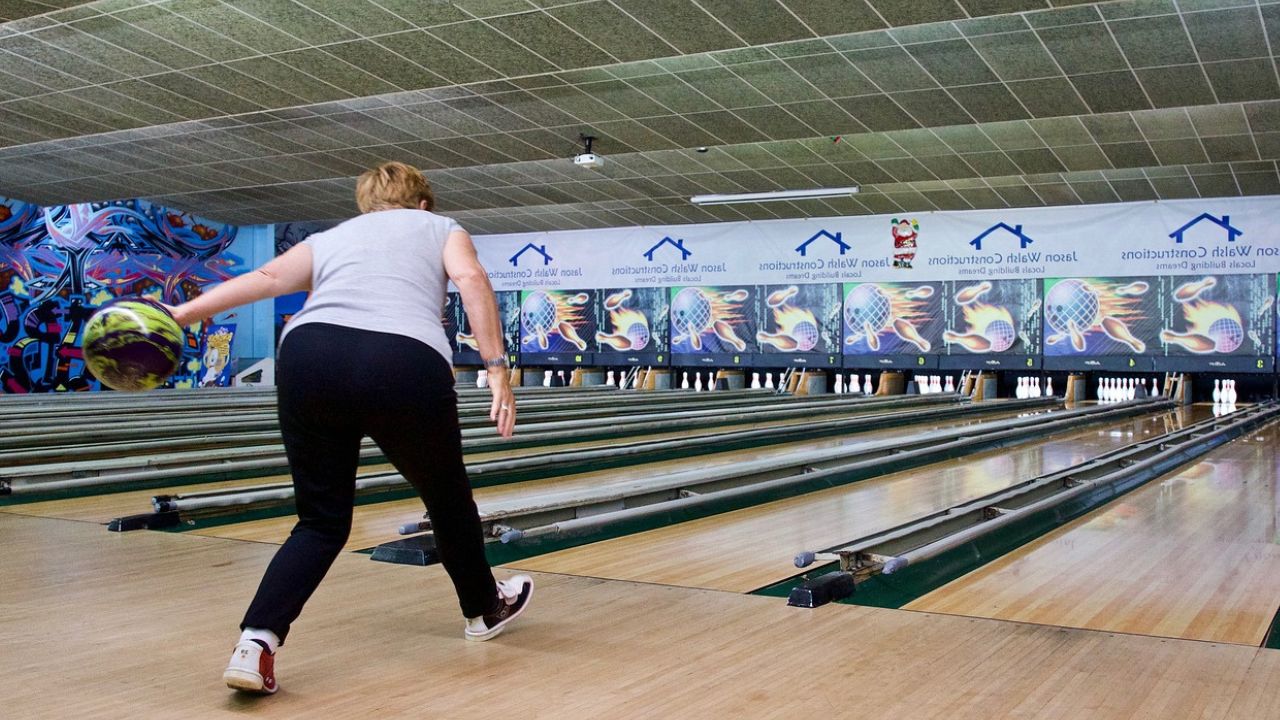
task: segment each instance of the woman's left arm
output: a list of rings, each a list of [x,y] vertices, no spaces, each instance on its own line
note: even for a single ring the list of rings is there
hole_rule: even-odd
[[[204,319],[233,308],[290,293],[311,289],[313,252],[308,245],[300,243],[252,272],[238,276],[220,284],[190,301],[170,309],[179,324],[184,326]]]

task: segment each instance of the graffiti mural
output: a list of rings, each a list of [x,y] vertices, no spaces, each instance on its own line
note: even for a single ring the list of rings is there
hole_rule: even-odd
[[[97,307],[118,296],[145,296],[173,305],[198,295],[205,286],[228,279],[244,269],[243,261],[226,251],[236,236],[236,227],[208,222],[192,215],[138,200],[42,207],[0,197],[0,393],[98,390],[100,385],[84,367],[79,338],[85,322]],[[190,385],[200,365],[199,328],[188,336],[187,358],[171,385]]]

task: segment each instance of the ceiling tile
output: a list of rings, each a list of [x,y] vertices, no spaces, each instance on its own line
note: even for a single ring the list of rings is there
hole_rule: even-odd
[[[952,88],[949,93],[979,122],[990,122],[1021,119],[1030,117],[1017,98],[1002,84],[994,84],[980,85]]]
[[[1180,16],[1175,14],[1162,16],[1111,22],[1109,26],[1117,42],[1131,65],[1136,68],[1192,63],[1197,61],[1196,54],[1184,29]]]
[[[377,38],[377,44],[410,60],[453,83],[469,83],[500,78],[501,74],[497,71],[488,67],[424,31],[411,31]]]
[[[1280,96],[1280,87],[1277,82],[1275,70],[1271,59],[1258,59],[1221,62],[1204,64],[1204,68],[1216,95],[1218,102],[1233,102],[1274,99]]]
[[[643,25],[608,2],[598,1],[549,9],[547,12],[623,62],[663,57],[677,53],[676,49]]]
[[[966,40],[941,41],[907,46],[906,50],[943,86],[966,85],[996,82],[998,78],[988,69],[983,59],[970,45]]]
[[[901,91],[937,88],[938,85],[902,47],[889,47],[852,51],[845,53],[846,57],[869,79],[885,91]]]
[[[1128,71],[1114,72],[1075,76],[1070,79],[1072,83],[1093,112],[1101,113],[1131,110],[1150,109],[1149,104],[1132,72]]]
[[[901,2],[901,0],[867,0],[892,26],[900,26],[959,19],[966,17],[964,10],[953,0],[913,0],[909,2]]]
[[[1196,132],[1185,110],[1181,109],[1159,109],[1133,113],[1133,117],[1146,140],[1162,140],[1182,138],[1192,138],[1196,136]]]
[[[429,30],[431,34],[465,53],[480,62],[508,76],[530,75],[555,71],[556,67],[521,46],[513,43],[491,27],[478,22],[467,22]]]
[[[923,126],[934,127],[964,124],[973,122],[972,117],[943,90],[925,90],[892,94],[891,98],[904,110]]]
[[[708,13],[719,19],[741,38],[751,44],[773,43],[812,37],[812,33],[776,0],[698,0],[698,4]]]
[[[293,0],[346,28],[357,30],[364,36],[377,35],[407,30],[413,27],[411,23],[371,2],[353,3],[348,0]],[[276,24],[281,28],[292,32],[292,24]]]
[[[791,10],[812,29],[825,34],[839,34],[854,33],[885,28],[886,25],[879,15],[862,0],[806,0],[802,2],[792,2],[788,3]]]
[[[836,102],[856,119],[872,131],[884,131],[919,127],[918,123],[887,96],[863,96],[855,98],[841,99]]]
[[[613,0],[616,5],[682,52],[693,53],[741,46],[743,43],[706,13],[691,3],[680,0]]]
[[[1168,108],[1202,104],[1213,100],[1213,93],[1206,79],[1204,72],[1200,65],[1183,65],[1163,68],[1141,69],[1136,72],[1142,85],[1154,106],[1158,108]]]
[[[1262,57],[1270,55],[1258,10],[1254,7],[1246,7],[1202,12],[1184,12],[1182,16],[1200,59],[1204,62]]]
[[[1101,23],[1087,24],[1041,29],[1038,34],[1066,74],[1070,75],[1126,69],[1126,61],[1113,40],[1105,24]]]
[[[573,31],[550,15],[540,12],[516,14],[488,19],[488,24],[563,69],[567,69],[601,65],[614,62],[615,58]]]

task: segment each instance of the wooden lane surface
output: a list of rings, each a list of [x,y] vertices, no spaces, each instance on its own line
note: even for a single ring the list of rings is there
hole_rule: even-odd
[[[89,524],[0,513],[0,529],[7,551],[0,555],[0,634],[6,639],[5,717],[141,718],[464,717],[480,712],[496,717],[598,718],[805,717],[911,720],[1206,718],[1211,720],[1272,718],[1280,708],[1280,653],[1253,648],[1060,629],[981,619],[836,605],[812,611],[786,607],[780,599],[565,576],[539,575],[532,607],[510,630],[488,644],[463,641],[457,602],[441,569],[387,565],[351,553],[340,556],[279,655],[276,671],[283,690],[268,699],[237,696],[219,682],[243,611],[274,549],[266,545],[166,533],[104,534]]]
[[[155,495],[218,490],[275,483],[291,483],[289,474],[276,475],[196,484],[185,483],[159,488],[9,505],[0,505],[0,511],[29,515],[105,523],[114,518],[151,511],[151,498]],[[634,436],[628,438],[597,440],[503,451],[467,454],[466,458],[469,463],[493,459],[508,459],[544,453],[550,450],[590,449],[620,442],[685,438],[690,436],[687,430]],[[773,422],[749,423],[716,428],[715,432],[802,424],[810,421],[804,418]],[[388,463],[361,466],[361,474],[394,470]]]
[[[1275,424],[1214,451],[1199,462],[1161,478],[917,600],[907,607],[921,610],[1166,637],[1260,645],[1280,603],[1280,548],[1277,544],[1277,475],[1280,471],[1280,425]]]
[[[753,450],[740,450],[555,477],[538,480],[479,488],[475,489],[475,498],[482,513],[499,506],[524,506],[529,499],[551,495],[569,495],[608,486],[625,487],[642,483],[656,476],[695,469],[729,465],[750,460],[787,456],[808,450],[835,447],[891,438],[906,432],[919,432],[932,428],[957,426],[1015,416],[1017,411],[976,419],[957,420],[939,424],[925,423],[835,437],[769,446]],[[352,531],[345,548],[349,550],[361,550],[397,539],[397,527],[423,519],[423,505],[418,498],[356,506]],[[291,515],[191,530],[203,535],[278,544],[284,542],[297,519]]]
[[[805,495],[522,560],[513,564],[523,569],[740,592],[747,592],[779,582],[798,573],[790,561],[797,551],[821,549],[890,527],[998,490],[1016,482],[1067,467],[1151,433],[1162,433],[1180,417],[1209,415],[1207,408],[1163,413],[1052,435],[1041,442],[990,451]]]

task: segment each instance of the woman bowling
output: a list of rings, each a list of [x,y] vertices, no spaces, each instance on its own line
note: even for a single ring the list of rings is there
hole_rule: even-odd
[[[448,279],[459,289],[488,372],[492,401],[490,417],[503,437],[511,437],[517,412],[508,377],[496,299],[469,235],[454,220],[432,213],[435,198],[425,176],[411,166],[392,161],[365,172],[356,181],[356,199],[361,215],[310,237],[257,270],[228,281],[171,311],[182,326],[241,305],[297,291],[310,291],[304,306],[284,328],[276,371],[279,421],[295,487],[298,523],[270,563],[241,624],[242,634],[223,677],[229,688],[268,695],[277,691],[273,661],[291,626],[345,544],[352,522],[355,480],[362,437],[370,436],[420,495],[429,512],[441,561],[454,585],[465,621],[465,639],[481,641],[494,637],[527,606],[532,592],[532,578],[521,574],[496,583],[486,559],[481,525],[464,465],[450,350],[440,319]]]

